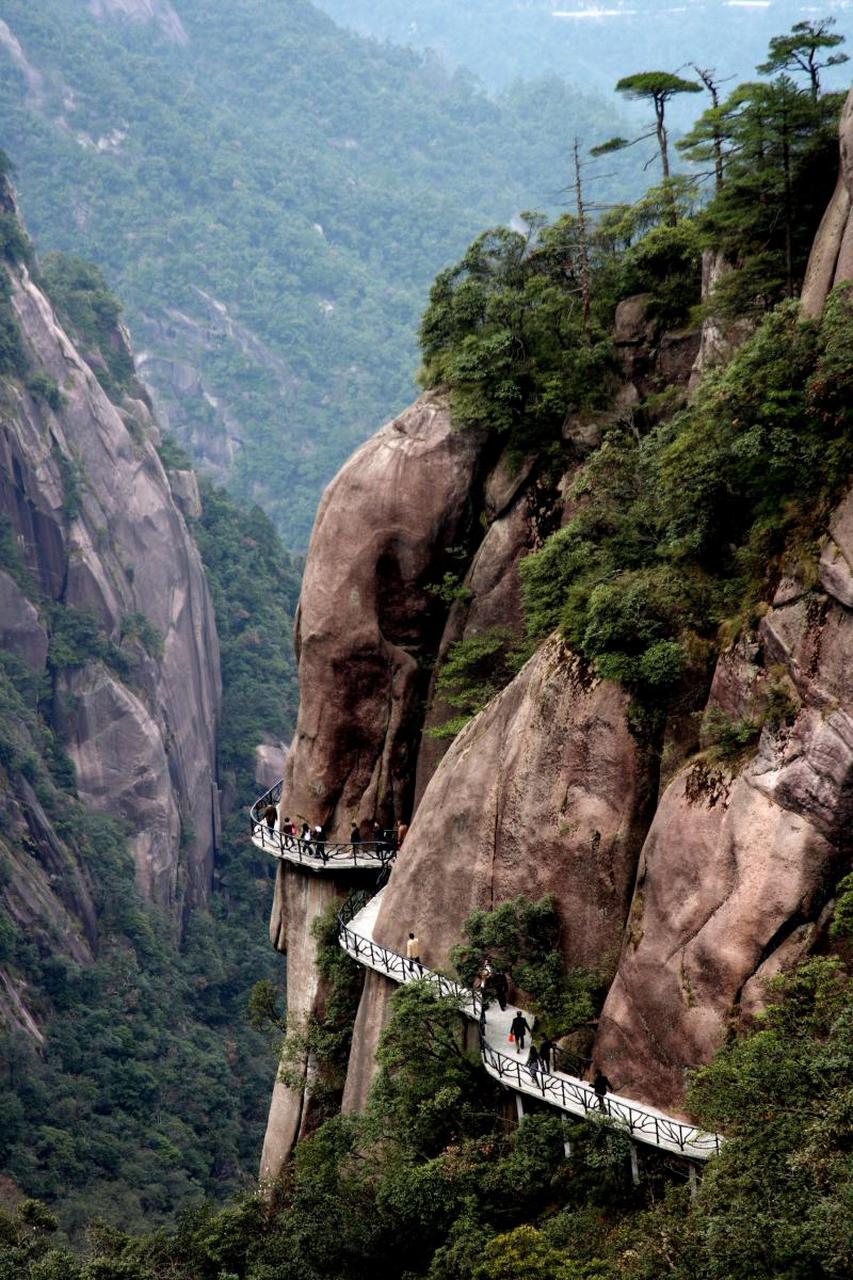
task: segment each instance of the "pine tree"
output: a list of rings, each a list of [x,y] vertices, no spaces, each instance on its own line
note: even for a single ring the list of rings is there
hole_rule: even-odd
[[[825,18],[818,21],[802,21],[795,24],[789,34],[774,37],[770,43],[767,61],[756,68],[763,74],[773,74],[778,71],[802,71],[809,76],[812,98],[816,102],[820,95],[820,71],[828,67],[840,65],[848,61],[848,55],[842,52],[830,53],[823,62],[819,60],[821,53],[838,48],[845,40],[844,36],[831,32],[835,19]]]

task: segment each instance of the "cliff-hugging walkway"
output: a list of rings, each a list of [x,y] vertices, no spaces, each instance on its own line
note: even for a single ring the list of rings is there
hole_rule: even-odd
[[[358,869],[378,870],[392,863],[397,853],[395,844],[381,842],[342,843],[309,841],[282,832],[278,820],[271,827],[262,816],[268,805],[278,806],[282,788],[280,781],[254,803],[250,812],[252,840],[257,848],[275,857],[319,872]]]
[[[382,891],[372,897],[360,911],[348,920],[346,909],[339,914],[339,940],[342,947],[360,964],[373,969],[398,983],[424,979],[435,985],[440,994],[458,996],[462,1013],[480,1023],[480,1039],[483,1062],[488,1073],[516,1092],[540,1099],[570,1114],[587,1119],[598,1119],[605,1113],[614,1124],[638,1141],[691,1159],[704,1161],[719,1151],[721,1140],[719,1135],[707,1133],[647,1105],[640,1106],[617,1094],[607,1094],[602,1109],[591,1085],[577,1078],[558,1071],[537,1071],[535,1078],[526,1065],[526,1050],[521,1054],[506,1052],[511,1021],[518,1006],[508,1006],[504,1012],[494,1005],[486,1009],[484,1017],[478,994],[417,964],[413,970],[406,958],[378,944],[372,936],[382,899]],[[533,1016],[525,1012],[528,1023],[533,1026]]]
[[[613,1124],[639,1142],[701,1162],[720,1151],[721,1136],[709,1133],[645,1104],[641,1106],[622,1096],[608,1093],[602,1106],[590,1083],[559,1071],[537,1071],[535,1077],[526,1064],[526,1053],[506,1052],[515,1004],[502,1011],[494,1005],[484,1010],[479,994],[418,964],[413,969],[406,958],[376,942],[373,933],[382,898],[381,890],[358,910],[353,899],[339,914],[338,938],[341,946],[354,960],[400,984],[421,979],[428,981],[440,994],[458,997],[462,1014],[479,1023],[481,1052],[486,1072],[517,1093],[535,1097],[563,1111],[585,1119],[598,1119],[605,1113]],[[282,834],[277,823],[271,828],[262,817],[266,805],[279,803],[281,782],[257,801],[251,811],[252,840],[256,847],[280,859],[316,871],[341,871],[356,868],[380,870],[391,865],[398,850],[389,844],[341,844],[303,840]],[[529,1025],[533,1026],[533,1015],[524,1013]]]

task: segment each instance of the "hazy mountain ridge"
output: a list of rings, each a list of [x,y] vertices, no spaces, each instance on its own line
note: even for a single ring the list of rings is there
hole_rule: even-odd
[[[0,14],[21,52],[0,48],[7,65],[0,83],[0,142],[15,160],[26,215],[41,245],[80,252],[99,261],[124,299],[142,363],[173,426],[221,478],[233,464],[235,490],[259,498],[296,543],[305,540],[321,486],[375,422],[410,399],[416,360],[414,332],[431,277],[485,224],[507,220],[521,208],[553,203],[565,182],[567,137],[576,129],[600,137],[612,127],[612,109],[554,83],[548,90],[519,91],[497,104],[431,59],[351,36],[302,0],[209,6],[198,0],[173,0],[188,42],[178,44],[154,21],[133,21],[122,11],[49,0],[35,8],[22,0],[2,0]]]

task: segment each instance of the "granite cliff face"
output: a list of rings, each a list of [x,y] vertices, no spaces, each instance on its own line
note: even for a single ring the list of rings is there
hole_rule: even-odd
[[[643,296],[620,303],[615,330],[626,382],[611,411],[595,421],[568,420],[563,434],[574,451],[573,471],[549,489],[531,460],[511,470],[472,436],[452,433],[442,398],[429,396],[362,448],[326,492],[309,553],[300,627],[303,710],[286,771],[285,805],[345,835],[350,820],[414,816],[383,897],[374,933],[379,942],[400,952],[409,929],[417,931],[425,963],[444,969],[469,913],[514,897],[554,893],[562,913],[565,961],[602,971],[611,983],[591,1048],[618,1091],[676,1112],[683,1106],[684,1070],[710,1060],[730,1029],[754,1017],[765,997],[765,981],[820,944],[838,880],[850,864],[853,805],[853,494],[840,505],[827,529],[816,584],[782,581],[757,628],[720,655],[710,688],[696,688],[689,711],[718,708],[734,720],[758,715],[771,699],[783,712],[767,719],[756,751],[725,767],[700,751],[692,716],[684,711],[666,727],[662,755],[640,744],[631,727],[629,699],[618,686],[601,681],[553,635],[447,749],[424,732],[450,718],[435,681],[453,644],[498,626],[522,633],[518,562],[571,513],[564,499],[570,477],[600,440],[601,428],[629,414],[644,392],[676,385],[685,397],[703,369],[725,360],[745,331],[652,335]],[[830,288],[853,275],[848,255],[850,98],[842,123],[842,179],[815,245],[803,308],[818,314]],[[375,1070],[374,1057],[394,986],[372,971],[365,978],[343,1100],[345,1112],[363,1108]],[[291,1091],[286,1123],[279,1084],[269,1123],[266,1172],[275,1175],[286,1157],[311,1087],[308,1067],[303,1091]],[[442,580],[449,546],[465,548],[465,571],[442,619],[423,584]],[[311,978],[289,976],[295,1009],[320,1008]],[[707,255],[703,271],[708,292],[730,264]],[[294,939],[311,927],[300,906],[286,924]],[[275,940],[282,940],[281,891],[272,922]],[[433,660],[429,682],[419,669]]]
[[[199,514],[198,493],[192,473],[173,473],[174,493],[157,452],[159,436],[140,386],[118,406],[108,398],[95,376],[100,357],[74,343],[26,265],[7,260],[4,267],[10,285],[9,312],[19,337],[22,367],[0,383],[0,504],[7,547],[0,576],[0,633],[4,646],[49,687],[52,724],[75,767],[78,796],[87,807],[110,814],[126,824],[141,891],[180,922],[186,910],[205,903],[210,889],[218,826],[216,738],[221,691],[218,642],[211,601],[200,558],[183,513]],[[14,874],[3,888],[14,919],[31,930],[48,921],[63,950],[78,960],[90,955],[97,935],[87,866],[73,863],[35,794],[26,794],[21,779],[14,796],[5,797],[13,828]],[[11,193],[4,192],[5,210],[14,211]],[[118,329],[111,340],[123,344],[127,337]]]

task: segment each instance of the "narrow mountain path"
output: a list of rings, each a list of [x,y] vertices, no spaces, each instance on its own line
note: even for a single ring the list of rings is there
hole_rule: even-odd
[[[718,1153],[723,1139],[646,1104],[640,1105],[626,1097],[611,1093],[600,1101],[589,1083],[559,1070],[532,1072],[527,1065],[527,1049],[519,1053],[509,1043],[510,1025],[518,1005],[509,1005],[503,1012],[494,1004],[484,1008],[480,994],[379,944],[373,935],[384,892],[383,888],[363,904],[363,894],[351,900],[338,915],[338,939],[342,948],[359,964],[372,969],[399,984],[425,980],[440,994],[456,997],[461,1012],[479,1025],[482,1062],[490,1075],[517,1093],[541,1100],[568,1114],[595,1121],[605,1117],[638,1142],[696,1161],[704,1161]],[[252,840],[256,847],[280,859],[314,871],[331,872],[363,868],[386,874],[398,853],[394,845],[380,843],[348,844],[308,841],[282,834],[277,823],[271,828],[262,817],[266,805],[280,801],[280,783],[257,801],[251,811]],[[534,1015],[522,1011],[531,1028],[534,1024]]]
[[[560,1071],[531,1073],[526,1064],[527,1048],[521,1054],[509,1048],[509,1030],[517,1005],[502,1011],[493,1004],[483,1012],[479,995],[450,979],[415,963],[375,942],[374,929],[384,890],[374,895],[349,921],[345,910],[339,914],[339,943],[355,961],[399,983],[426,979],[441,994],[459,997],[461,1012],[480,1024],[481,1053],[486,1071],[514,1091],[538,1099],[580,1118],[597,1120],[606,1114],[614,1125],[642,1143],[701,1162],[720,1151],[721,1138],[645,1104],[641,1106],[627,1098],[610,1092],[601,1104],[590,1084]],[[534,1023],[533,1015],[522,1011],[531,1027]]]

